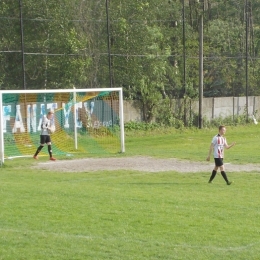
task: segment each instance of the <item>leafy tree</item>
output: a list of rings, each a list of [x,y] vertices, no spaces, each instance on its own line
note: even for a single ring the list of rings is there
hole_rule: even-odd
[[[66,88],[71,87],[75,84],[80,85],[85,83],[86,77],[85,70],[90,63],[90,59],[82,54],[82,50],[84,50],[86,45],[87,39],[78,33],[78,29],[72,21],[77,11],[77,8],[71,8],[71,1],[36,1],[28,0],[23,2],[22,10],[23,18],[24,49],[25,55],[26,88]],[[3,73],[6,77],[7,81],[2,81],[5,88],[22,88],[21,57],[21,49],[19,9],[18,1],[13,2],[2,2],[1,13],[6,16],[7,25],[11,27],[10,33],[8,33],[8,26],[4,26],[2,34],[4,39],[1,50],[13,50],[11,61],[7,54],[4,59],[7,59],[8,69],[2,68]],[[11,82],[12,75],[18,75],[20,80]],[[17,56],[20,58],[19,62]]]
[[[57,88],[110,87],[110,79],[114,87],[123,87],[125,99],[138,100],[143,112],[143,117],[148,123],[163,111],[167,111],[167,117],[172,123],[173,99],[182,97],[185,101],[198,98],[199,70],[199,18],[202,14],[204,18],[204,95],[209,96],[236,96],[245,95],[246,85],[246,69],[248,73],[249,95],[260,95],[260,65],[259,61],[260,45],[260,19],[258,15],[260,2],[248,0],[245,7],[245,0],[220,0],[216,1],[172,0],[165,1],[151,0],[134,0],[130,1],[112,0],[44,0],[40,1],[28,0],[1,0],[0,5],[0,37],[0,85],[2,89],[21,89],[23,84],[22,54],[19,1],[22,5],[26,88]],[[177,111],[183,111],[183,107],[178,107]],[[185,41],[185,58],[183,51]],[[105,7],[108,2],[108,13]],[[111,48],[109,53],[108,42]],[[183,18],[183,6],[185,13]]]

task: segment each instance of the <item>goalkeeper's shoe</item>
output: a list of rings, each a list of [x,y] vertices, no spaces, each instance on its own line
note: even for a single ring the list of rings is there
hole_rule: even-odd
[[[50,160],[55,161],[56,159],[57,158],[51,157],[50,156]]]
[[[38,156],[33,156],[34,159],[38,160]]]
[[[228,180],[227,185],[230,185],[234,182],[230,181],[229,181]]]

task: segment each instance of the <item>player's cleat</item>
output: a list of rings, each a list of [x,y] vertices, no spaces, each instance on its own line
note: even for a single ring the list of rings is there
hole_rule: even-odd
[[[33,156],[34,159],[38,160],[38,156]]]
[[[209,185],[210,184],[214,183],[212,181],[208,181]]]
[[[227,185],[230,185],[234,182],[230,181],[229,181],[228,180]]]
[[[51,157],[50,156],[50,160],[55,161],[56,159],[57,158]]]

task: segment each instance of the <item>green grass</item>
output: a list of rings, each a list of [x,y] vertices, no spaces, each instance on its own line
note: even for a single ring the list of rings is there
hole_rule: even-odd
[[[218,129],[191,129],[185,130],[167,129],[163,131],[142,132],[126,133],[126,155],[146,155],[163,158],[178,158],[199,161],[204,161],[206,159],[211,141],[214,135],[218,134]],[[259,158],[258,154],[260,134],[260,125],[249,125],[247,126],[232,127],[227,126],[226,138],[229,144],[236,141],[236,145],[229,150],[225,151],[227,161],[228,160],[237,163],[259,163]]]
[[[170,259],[196,260],[221,259],[259,259],[260,251],[260,214],[259,203],[260,191],[259,187],[260,177],[258,172],[244,173],[228,173],[229,178],[235,182],[231,186],[227,186],[221,176],[217,175],[212,185],[207,183],[210,173],[187,173],[166,172],[154,173],[122,170],[118,171],[86,172],[82,173],[58,173],[41,170],[34,170],[29,166],[36,162],[26,159],[6,160],[5,164],[0,170],[0,245],[0,259],[6,260],[77,259],[117,260]],[[126,134],[126,154],[117,156],[144,155],[166,158],[172,157],[183,158],[199,161],[205,160],[211,139],[216,130],[186,130],[182,132],[174,130],[169,131],[164,133]],[[229,160],[245,164],[258,162],[258,129],[254,127],[229,128],[226,135],[229,142],[236,141],[238,145],[227,151],[226,155]]]

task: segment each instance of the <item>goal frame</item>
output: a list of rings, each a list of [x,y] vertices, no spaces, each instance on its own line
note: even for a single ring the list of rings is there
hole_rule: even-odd
[[[72,89],[49,89],[27,90],[0,90],[0,163],[3,164],[5,160],[4,155],[4,148],[5,144],[4,144],[3,115],[3,94],[31,94],[44,93],[69,93],[67,92],[73,93],[73,96],[76,96],[77,93],[82,92],[100,92],[107,91],[109,92],[114,91],[119,93],[119,114],[120,136],[120,146],[121,150],[120,152],[124,153],[125,151],[125,142],[124,123],[123,100],[123,92],[122,88],[94,88],[78,89],[74,88]],[[77,129],[75,121],[74,123],[74,141],[75,149],[77,149]],[[76,120],[76,117],[74,117],[74,120]],[[75,107],[74,105],[74,109],[75,111]]]

